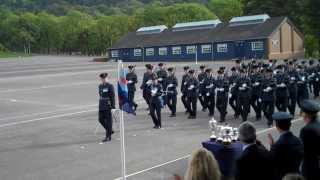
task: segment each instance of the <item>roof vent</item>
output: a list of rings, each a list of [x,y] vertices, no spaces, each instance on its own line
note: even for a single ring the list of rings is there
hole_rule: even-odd
[[[270,18],[269,15],[265,14],[262,14],[260,15],[244,16],[240,17],[236,17],[232,18],[229,22],[229,26],[238,26],[245,25],[258,24],[263,23],[268,19]]]
[[[165,30],[169,28],[168,27],[164,25],[159,25],[157,26],[142,27],[140,28],[135,32],[138,34],[153,34],[160,33]]]
[[[222,22],[218,19],[216,20],[211,20],[201,21],[193,22],[181,23],[177,23],[177,24],[173,26],[173,31],[184,31],[188,30],[203,29],[207,29],[214,28],[219,24]]]

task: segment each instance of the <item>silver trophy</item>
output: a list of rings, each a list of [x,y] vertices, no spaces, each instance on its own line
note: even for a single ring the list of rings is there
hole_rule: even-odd
[[[213,118],[209,121],[209,125],[211,132],[210,140],[212,141],[216,141],[217,137],[217,121]]]

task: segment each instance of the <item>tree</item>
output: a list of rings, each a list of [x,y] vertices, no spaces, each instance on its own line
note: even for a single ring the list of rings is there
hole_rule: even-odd
[[[241,0],[210,0],[208,4],[209,9],[217,15],[220,20],[227,22],[233,17],[235,17],[243,15],[243,6]]]

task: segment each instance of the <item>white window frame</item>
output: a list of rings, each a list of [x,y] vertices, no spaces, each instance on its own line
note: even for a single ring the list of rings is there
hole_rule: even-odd
[[[146,53],[145,51],[146,56],[154,56],[154,48],[146,48]]]
[[[224,53],[228,52],[228,44],[226,43],[220,43],[222,44],[217,44],[217,52],[220,53]]]
[[[211,44],[207,44],[205,45],[201,45],[201,53],[203,54],[207,54],[212,53],[212,45]]]
[[[260,51],[264,50],[264,42],[262,41],[254,41],[256,42],[251,42],[251,50],[254,51]]]
[[[196,49],[197,49],[195,45],[191,46],[186,46],[187,55],[188,54],[195,54],[196,53]]]
[[[142,54],[142,49],[138,48],[137,48],[135,49],[134,50],[134,56],[141,56]]]
[[[111,53],[111,57],[115,58],[119,57],[119,50],[112,50]]]
[[[168,48],[166,47],[160,47],[158,51],[160,57],[161,56],[166,56],[168,54],[167,50],[168,52]]]
[[[175,55],[180,55],[181,53],[181,47],[179,46],[174,46],[176,47],[172,47],[172,54]]]

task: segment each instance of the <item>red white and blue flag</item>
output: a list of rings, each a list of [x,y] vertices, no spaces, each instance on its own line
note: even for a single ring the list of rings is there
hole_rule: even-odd
[[[119,105],[121,110],[135,115],[135,110],[133,109],[133,105],[129,102],[128,95],[128,89],[127,85],[128,83],[126,79],[127,72],[128,71],[123,68],[121,68],[119,73],[118,90],[118,99]]]

